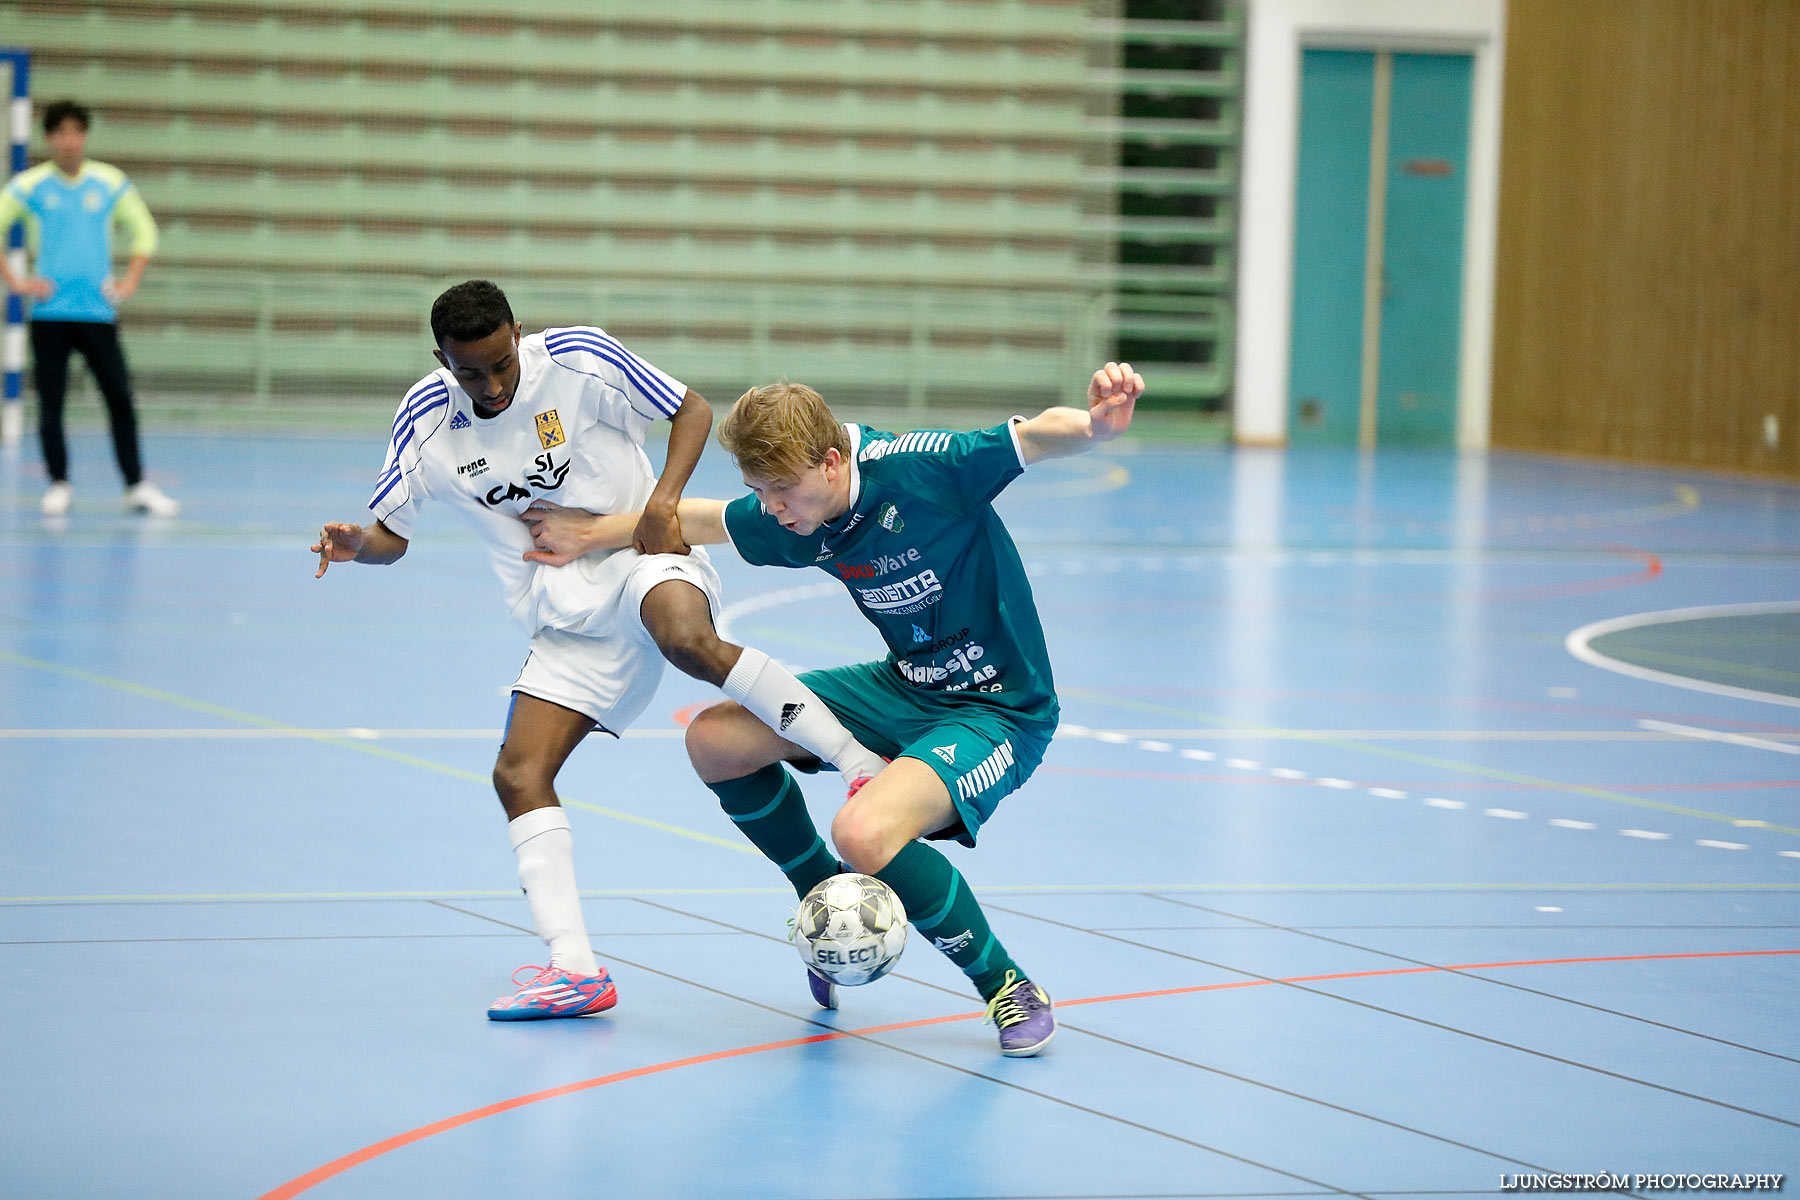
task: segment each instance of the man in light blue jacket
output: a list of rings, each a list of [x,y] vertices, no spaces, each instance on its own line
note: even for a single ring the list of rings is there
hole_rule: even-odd
[[[30,327],[40,411],[39,428],[49,485],[40,505],[45,515],[63,516],[72,505],[63,415],[70,352],[79,350],[92,372],[108,408],[115,455],[126,486],[126,507],[156,516],[175,516],[180,506],[143,476],[130,382],[116,327],[117,305],[135,293],[157,241],[156,225],[139,193],[117,167],[84,158],[91,113],[73,101],[60,101],[45,109],[43,124],[52,159],[17,175],[0,192],[0,236],[22,219],[37,269],[20,276],[11,262],[0,261],[6,287],[33,300]],[[113,226],[123,231],[130,263],[121,279],[113,276]]]

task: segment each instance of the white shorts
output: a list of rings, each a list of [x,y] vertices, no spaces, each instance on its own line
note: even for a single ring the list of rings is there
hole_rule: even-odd
[[[605,606],[617,606],[605,636],[590,636],[560,629],[542,628],[533,635],[530,653],[512,689],[587,715],[604,729],[617,735],[630,726],[651,702],[660,681],[665,659],[642,623],[641,606],[652,587],[677,578],[698,587],[705,594],[715,623],[721,607],[720,581],[705,552],[695,547],[687,555],[668,554],[637,557],[618,591],[598,598]]]

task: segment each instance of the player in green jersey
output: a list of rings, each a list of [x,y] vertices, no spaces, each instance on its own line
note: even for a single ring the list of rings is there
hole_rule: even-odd
[[[808,673],[801,677],[865,746],[894,761],[873,778],[856,784],[831,825],[831,839],[844,863],[893,887],[915,927],[964,971],[985,1000],[1007,1056],[1036,1055],[1055,1033],[1051,999],[1008,955],[956,867],[927,841],[952,838],[970,846],[1000,799],[1018,788],[1038,766],[1056,728],[1058,710],[1050,664],[1032,592],[1015,546],[991,504],[1000,491],[1034,462],[1083,452],[1126,431],[1145,382],[1128,364],[1108,363],[1089,380],[1086,410],[1058,407],[976,432],[919,431],[899,436],[837,421],[816,391],[784,382],[747,391],[720,426],[719,437],[753,493],[731,503],[685,499],[678,510],[684,539],[692,544],[728,542],[751,564],[818,568],[839,579],[889,648],[884,660]],[[686,744],[695,769],[745,835],[782,869],[800,896],[839,870],[783,762],[811,767],[807,753],[733,702],[701,711],[689,727]],[[630,517],[602,517],[546,504],[525,514],[539,549],[526,557],[561,563],[629,535]],[[813,995],[826,1008],[837,1004],[830,982],[809,971]]]

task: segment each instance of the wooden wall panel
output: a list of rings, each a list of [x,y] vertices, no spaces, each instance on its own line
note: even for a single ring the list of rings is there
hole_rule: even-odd
[[[1508,21],[1501,172],[1492,434],[1495,446],[1800,475],[1800,0],[1510,0]],[[1773,446],[1765,436],[1768,416],[1779,426]]]

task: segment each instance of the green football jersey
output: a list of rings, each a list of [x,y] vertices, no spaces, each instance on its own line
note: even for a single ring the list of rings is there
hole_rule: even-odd
[[[1055,721],[1058,709],[1048,654],[1032,591],[1016,547],[990,502],[1025,469],[1011,421],[977,432],[917,431],[898,436],[849,423],[852,507],[838,519],[803,537],[786,529],[764,511],[753,493],[727,505],[725,527],[740,556],[754,565],[815,566],[843,582],[860,611],[877,628],[890,651],[886,660],[898,679],[920,692],[988,703],[1027,718]]]

